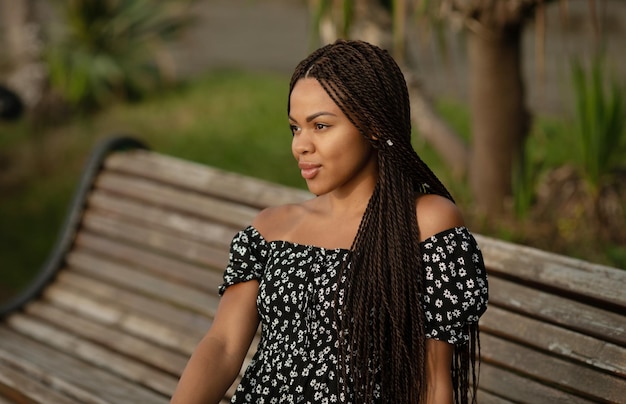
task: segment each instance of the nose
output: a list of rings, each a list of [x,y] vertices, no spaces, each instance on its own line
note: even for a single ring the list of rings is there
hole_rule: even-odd
[[[302,130],[298,133],[294,134],[292,141],[292,149],[294,154],[299,155],[312,153],[315,149],[311,137],[307,131]]]

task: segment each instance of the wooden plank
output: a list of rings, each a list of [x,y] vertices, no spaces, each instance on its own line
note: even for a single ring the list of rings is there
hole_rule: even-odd
[[[29,404],[34,402],[30,401],[24,398],[24,399],[17,400],[19,399],[10,399],[8,398],[10,393],[9,391],[5,397],[3,394],[2,387],[0,384],[0,404],[22,404],[27,403]]]
[[[67,311],[118,329],[129,334],[155,343],[187,355],[191,354],[204,333],[193,330],[187,330],[180,332],[164,321],[144,316],[113,302],[99,301],[71,291],[50,287],[45,292],[45,298],[51,302]]]
[[[123,310],[136,312],[138,316],[148,316],[159,320],[173,328],[201,333],[206,331],[211,326],[211,321],[207,316],[188,311],[182,308],[129,291],[119,287],[86,277],[75,271],[62,271],[56,281],[50,288],[57,289],[69,290],[100,302],[113,302],[121,306]],[[214,316],[215,307],[211,305],[208,309],[210,319]]]
[[[495,366],[513,370],[517,373],[540,381],[544,384],[554,386],[559,389],[593,401],[603,399],[613,402],[623,400],[626,389],[626,379],[574,364],[537,351],[521,345],[499,339],[489,334],[481,335],[481,356],[483,363],[489,363]]]
[[[571,293],[578,294],[585,298],[608,303],[626,310],[626,270],[604,266],[539,250],[534,248],[518,245],[478,235],[475,236],[483,252],[486,265],[491,273],[500,273],[534,283],[539,283]]]
[[[46,297],[52,296],[51,303],[62,305],[67,310],[69,314],[64,316],[55,316],[53,317],[67,318],[70,322],[78,316],[71,313],[90,316],[91,310],[96,310],[101,313],[102,310],[111,311],[110,304],[103,304],[99,302],[92,302],[88,300],[80,300],[80,297],[75,296],[71,296],[71,292],[59,290],[59,284],[64,284],[63,280],[68,277],[69,271],[64,271],[58,282],[47,290]],[[182,335],[188,335],[188,331],[181,328],[168,325],[160,332],[154,330],[155,324],[148,325],[140,324],[131,330],[127,329],[128,324],[133,322],[132,312],[122,326],[126,332],[137,334],[137,331],[146,333],[145,338],[158,339],[161,344],[168,345],[172,344],[172,348],[178,348],[188,356],[195,347],[195,344],[200,340],[203,335],[197,332],[194,338],[189,340],[186,344],[175,340]],[[258,334],[252,343],[240,372],[242,372],[246,369],[252,357],[256,351],[259,339]],[[156,337],[164,331],[167,332],[175,333],[174,342],[166,341]],[[45,316],[48,320],[52,321],[52,316],[41,314],[42,318]],[[232,387],[230,392],[231,396],[238,382],[237,381]],[[157,320],[157,326],[163,326],[162,321]],[[117,318],[122,316],[118,314],[117,316],[111,315],[109,316]],[[103,317],[100,313],[97,317]],[[79,330],[82,327],[78,325]]]
[[[626,378],[626,348],[543,322],[528,318],[515,313],[491,306],[480,320],[481,331],[500,336],[513,341],[549,352],[568,360],[581,362],[585,366],[591,366]]]
[[[44,403],[67,404],[77,403],[78,402],[60,393],[51,386],[47,386],[43,384],[38,380],[33,379],[28,375],[18,371],[0,362],[0,403]]]
[[[162,232],[156,229],[151,229],[124,222],[123,218],[105,217],[89,211],[84,215],[82,224],[86,230],[122,242],[130,243],[138,247],[143,247],[153,252],[162,254],[172,258],[196,265],[223,270],[228,262],[228,253],[225,249],[212,247],[200,242],[182,239],[176,236]]]
[[[41,341],[68,352],[74,350],[77,343],[69,344],[69,340],[63,333],[72,334],[72,341],[76,337],[105,348],[106,351],[110,351],[149,365],[159,370],[157,374],[165,372],[171,375],[179,376],[187,361],[187,355],[172,351],[150,342],[108,326],[76,316],[57,307],[39,302],[33,302],[26,307],[26,312],[29,316],[16,315],[10,318],[8,322],[13,328],[36,339],[41,335],[45,335],[50,332],[39,332],[53,326],[59,330],[58,334],[63,336],[57,341]],[[47,325],[42,325],[43,321]]]
[[[129,333],[182,352],[186,355],[190,355],[197,343],[202,337],[210,325],[210,321],[205,317],[206,322],[202,322],[196,318],[187,322],[179,322],[175,319],[182,310],[173,311],[169,310],[160,311],[158,302],[154,301],[155,310],[148,309],[150,302],[145,302],[147,314],[125,301],[126,296],[107,293],[102,296],[97,292],[98,288],[90,289],[74,289],[73,285],[77,282],[82,283],[85,279],[66,270],[60,276],[58,281],[46,290],[44,298],[52,304],[56,305],[71,313],[70,318],[77,314],[112,327],[118,327]],[[254,353],[258,342],[258,334],[254,340],[249,353],[250,358]],[[214,305],[209,310],[216,310]]]
[[[174,391],[180,373],[186,362],[183,356],[170,354],[164,350],[152,345],[152,356],[149,355],[149,345],[142,342],[135,338],[124,335],[75,318],[76,324],[71,327],[71,321],[62,321],[59,311],[35,304],[35,308],[28,310],[37,314],[47,314],[52,316],[52,321],[72,328],[66,330],[51,326],[33,317],[20,314],[11,315],[6,322],[11,328],[33,339],[99,368],[104,369],[136,384],[144,386],[161,394],[168,396]],[[115,336],[121,339],[104,346],[102,345],[106,336]],[[102,336],[95,342],[83,338],[87,336],[95,338],[94,331],[99,328]],[[135,358],[141,356],[141,361],[126,356],[133,347],[139,351],[134,353]],[[167,366],[172,375],[144,363],[152,365]],[[128,344],[124,352],[120,353],[111,348],[119,349],[124,343]],[[164,362],[168,357],[173,361],[169,365]],[[77,331],[78,326],[84,326],[83,330]]]
[[[129,382],[125,380],[51,348],[45,346],[38,342],[30,340],[0,325],[0,362],[29,375],[32,379],[39,380],[44,384],[53,386],[60,392],[80,402],[95,403],[169,403],[169,398]]]
[[[119,323],[121,317],[130,313],[139,317],[150,317],[155,322],[170,330],[175,330],[176,334],[194,335],[193,341],[198,341],[210,326],[219,302],[217,299],[211,299],[211,303],[206,306],[206,313],[201,316],[196,313],[183,310],[181,305],[174,306],[166,305],[159,301],[137,295],[115,286],[107,285],[86,277],[74,271],[64,270],[59,276],[58,280],[46,290],[45,296],[54,303],[72,310],[77,313],[81,313],[110,325]],[[252,345],[251,352],[255,352],[260,328]],[[171,341],[166,345],[173,345]]]
[[[108,283],[161,300],[169,302],[206,315],[210,314],[208,307],[217,307],[217,289],[213,294],[187,286],[175,284],[156,276],[136,270],[132,267],[91,254],[87,251],[81,250],[74,250],[67,257],[67,263],[75,270],[83,274],[89,274],[92,278],[99,279]]]
[[[477,398],[477,402],[481,404],[514,404],[514,402],[492,394],[492,393],[479,389],[476,396]]]
[[[28,403],[28,404],[33,403],[35,402],[26,399],[26,398],[19,399],[15,398],[13,399],[9,399],[10,395],[16,393],[7,392],[5,396],[2,390],[2,386],[0,384],[0,404],[23,404]]]
[[[593,307],[580,302],[535,290],[531,287],[521,285],[495,277],[490,277],[489,306],[499,306],[515,312],[526,314],[543,321],[563,326],[587,335],[622,346],[626,345],[626,323],[624,319],[624,315]]]
[[[204,165],[149,151],[139,150],[131,152],[114,154],[107,158],[104,166],[108,169],[133,174],[167,183],[173,183],[183,188],[219,196],[228,200],[241,201],[253,207],[262,207],[286,204],[309,199],[313,196],[307,191],[290,188],[259,179],[254,179],[236,173],[224,171]]]
[[[33,401],[28,400],[25,398],[19,399],[15,398],[13,399],[9,399],[11,393],[9,392],[6,393],[6,396],[3,396],[4,392],[2,391],[2,387],[0,384],[0,404],[25,404],[36,403]]]
[[[220,200],[195,192],[173,187],[169,184],[164,184],[136,177],[125,176],[109,172],[105,172],[99,175],[95,183],[96,189],[107,191],[112,199],[116,198],[121,201],[132,199],[148,205],[160,207],[167,210],[171,213],[185,213],[194,216],[224,223],[237,227],[241,227],[251,222],[258,213],[258,209],[229,201]],[[94,199],[93,203],[99,203],[98,199]],[[99,194],[103,196],[107,194],[103,192]]]
[[[558,403],[581,404],[588,404],[594,402],[557,389],[549,385],[543,384],[530,378],[515,373],[504,368],[500,368],[487,363],[482,363],[480,368],[479,391],[489,393],[494,399],[518,403]],[[478,402],[484,404],[481,398]]]
[[[130,245],[83,232],[76,237],[75,247],[93,252],[97,255],[105,255],[115,261],[126,263],[139,270],[144,270],[169,282],[192,286],[205,291],[213,293],[223,281],[223,274],[218,272],[166,257]]]
[[[129,200],[96,191],[90,196],[88,204],[90,209],[106,212],[109,216],[125,217],[129,221],[151,228],[159,228],[163,231],[178,234],[188,239],[202,242],[224,248],[228,247],[232,238],[240,228],[225,225],[214,219],[201,218],[169,209],[154,206],[142,201]],[[246,227],[242,224],[241,228]]]

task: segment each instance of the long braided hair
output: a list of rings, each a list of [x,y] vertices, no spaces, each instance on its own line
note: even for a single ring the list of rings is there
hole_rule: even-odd
[[[306,77],[316,79],[349,119],[378,152],[379,175],[373,194],[370,199],[351,249],[352,257],[350,266],[344,266],[342,276],[346,283],[336,299],[343,300],[339,314],[340,372],[344,381],[352,379],[355,402],[370,403],[381,399],[386,402],[411,403],[423,402],[426,392],[426,358],[425,317],[421,299],[424,288],[421,253],[419,248],[420,236],[415,210],[416,194],[421,193],[434,193],[453,200],[446,188],[416,153],[411,144],[410,102],[406,83],[400,68],[387,51],[366,42],[339,40],[313,52],[296,67],[290,83],[290,95],[298,80]],[[455,403],[467,402],[470,385],[469,373],[471,368],[473,394],[477,385],[474,361],[478,332],[476,325],[470,327],[470,343],[455,348],[452,370]]]

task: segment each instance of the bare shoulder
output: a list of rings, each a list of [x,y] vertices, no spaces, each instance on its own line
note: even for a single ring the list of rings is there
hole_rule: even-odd
[[[264,209],[256,216],[251,225],[267,240],[283,239],[285,236],[302,215],[305,208],[302,204],[287,204]]]
[[[464,219],[459,209],[454,202],[442,196],[433,194],[419,195],[416,201],[416,212],[417,220],[420,232],[420,239],[422,241],[436,234],[448,229],[461,226],[464,226]]]

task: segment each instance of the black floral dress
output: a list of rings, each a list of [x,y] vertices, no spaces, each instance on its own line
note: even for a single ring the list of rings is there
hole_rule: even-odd
[[[224,274],[224,281],[219,290],[220,296],[230,285],[255,279],[260,282],[257,305],[262,325],[262,335],[256,352],[232,398],[231,403],[328,403],[351,402],[350,389],[340,388],[344,383],[337,369],[339,346],[335,316],[335,298],[338,285],[342,283],[338,278],[341,266],[349,258],[349,250],[329,249],[283,241],[266,241],[254,227],[249,227],[237,234],[231,243],[230,260]],[[487,279],[481,253],[475,240],[465,227],[457,227],[435,235],[421,243],[426,281],[426,292],[423,297],[426,319],[426,336],[454,344],[465,344],[470,337],[464,332],[466,323],[476,322],[486,309],[488,294]]]

